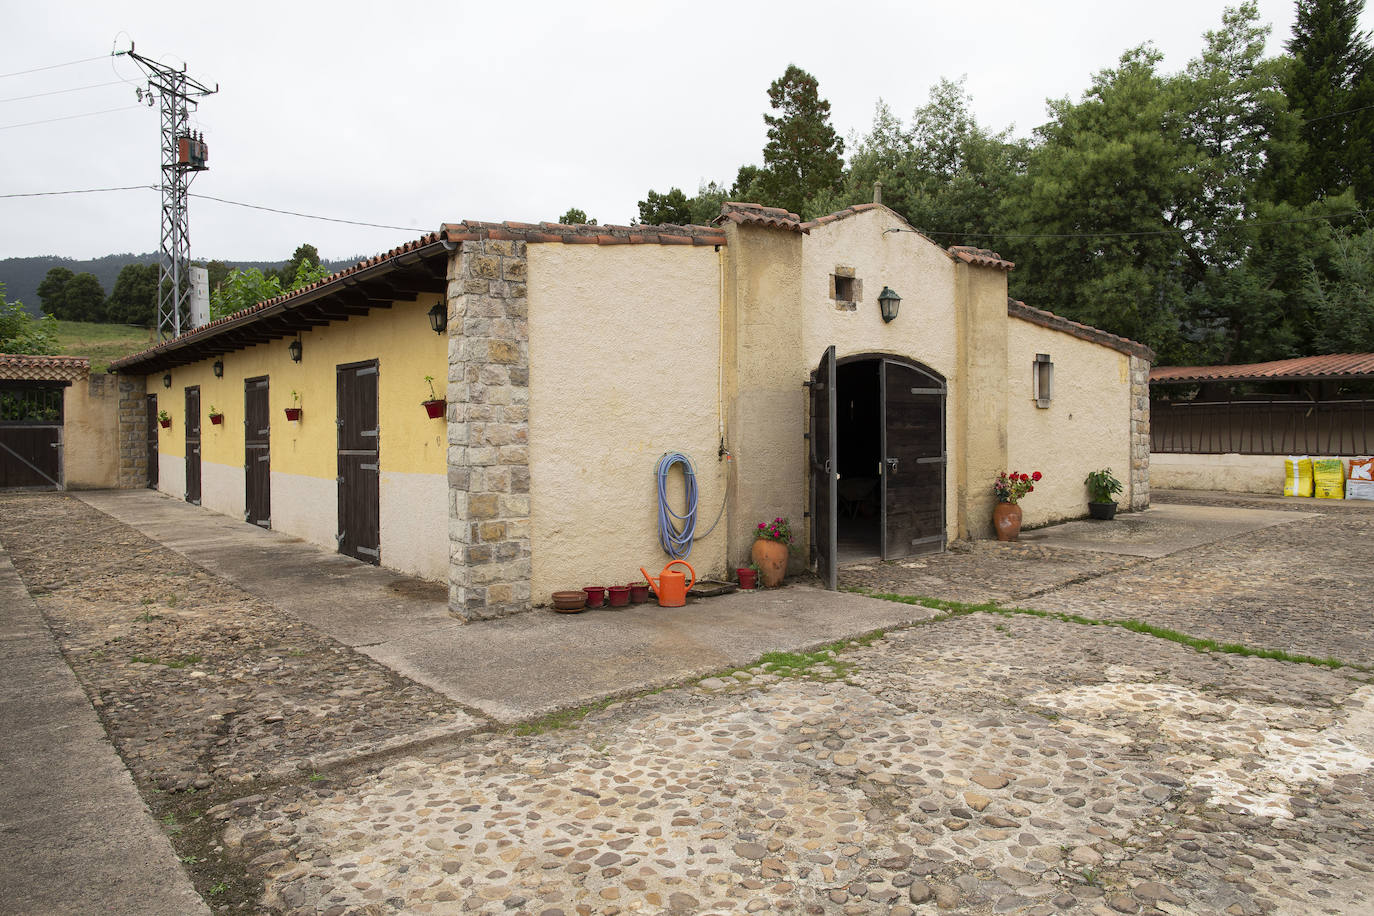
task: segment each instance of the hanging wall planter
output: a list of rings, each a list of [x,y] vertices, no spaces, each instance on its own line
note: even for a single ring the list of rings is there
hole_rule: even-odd
[[[284,409],[286,418],[289,421],[299,421],[301,418],[302,409],[299,407],[288,407]]]
[[[214,425],[222,425],[224,417],[223,413],[213,412],[208,415],[213,426]]]
[[[446,399],[438,398],[422,402],[429,419],[436,419],[444,416],[446,407]]]

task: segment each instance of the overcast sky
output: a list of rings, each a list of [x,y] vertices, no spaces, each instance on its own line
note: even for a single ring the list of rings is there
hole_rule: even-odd
[[[841,136],[868,130],[879,97],[906,120],[939,78],[966,76],[980,122],[1024,135],[1045,120],[1045,99],[1081,95],[1093,73],[1115,63],[1124,49],[1149,40],[1165,54],[1165,69],[1178,70],[1201,51],[1204,31],[1220,26],[1221,0],[992,0],[964,5],[930,2],[652,3],[298,2],[175,3],[0,0],[0,75],[96,57],[94,61],[0,78],[0,195],[159,183],[158,110],[133,105],[144,76],[130,59],[103,56],[134,41],[140,52],[220,88],[192,116],[209,147],[211,169],[195,178],[191,192],[247,203],[402,228],[365,228],[266,213],[193,197],[190,206],[192,256],[283,260],[304,240],[332,259],[374,254],[456,219],[551,221],[575,205],[602,222],[628,223],[647,189],[695,191],[702,180],[731,181],[739,164],[761,162],[768,85],[792,62],[815,74]],[[0,257],[57,254],[80,258],[159,247],[159,195],[145,190],[0,200]],[[1293,0],[1259,0],[1261,18],[1273,26],[1269,52],[1279,53],[1292,28]],[[110,109],[108,114],[31,124]]]

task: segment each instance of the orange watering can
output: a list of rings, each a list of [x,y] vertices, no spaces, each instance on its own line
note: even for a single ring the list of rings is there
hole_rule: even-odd
[[[693,567],[684,560],[674,560],[664,567],[657,582],[641,566],[640,571],[657,596],[660,607],[681,607],[685,605],[688,588],[695,583],[696,577]],[[670,568],[679,564],[685,566],[692,576],[689,582],[685,574]]]

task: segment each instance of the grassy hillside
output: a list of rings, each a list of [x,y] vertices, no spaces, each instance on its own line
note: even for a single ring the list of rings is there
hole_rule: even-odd
[[[65,321],[59,321],[57,325],[57,338],[63,355],[86,356],[91,358],[91,373],[104,372],[112,360],[146,349],[154,343],[154,332],[149,329],[128,325]]]

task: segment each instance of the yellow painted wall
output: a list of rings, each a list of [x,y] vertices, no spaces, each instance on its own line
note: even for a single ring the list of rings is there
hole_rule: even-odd
[[[245,379],[268,376],[273,518],[273,527],[333,547],[319,532],[336,530],[337,508],[333,500],[320,506],[320,487],[277,487],[277,479],[311,478],[332,483],[337,475],[336,366],[376,358],[378,369],[380,467],[384,485],[389,474],[446,476],[446,420],[428,418],[421,402],[431,396],[425,375],[434,376],[434,391],[443,397],[447,376],[447,337],[431,331],[426,313],[437,297],[429,296],[302,332],[303,359],[292,363],[287,350],[290,337],[221,355],[225,374],[219,379],[212,374],[213,358],[171,370],[172,387],[164,388],[161,373],[147,376],[147,387],[173,419],[171,429],[159,429],[159,450],[164,459],[185,457],[185,388],[201,386],[201,455],[207,507],[233,515],[242,514],[242,495],[231,474],[242,475],[244,460]],[[435,517],[445,521],[432,534],[440,554],[447,555],[446,509],[439,505]],[[404,558],[387,549],[385,530],[382,563],[409,571]],[[300,392],[301,421],[288,421],[283,410],[293,404],[292,391]],[[180,498],[183,484],[164,478],[159,487]],[[320,523],[295,522],[296,531],[278,524],[280,519],[308,517]],[[222,425],[212,425],[209,416],[212,405],[226,414]],[[423,572],[441,578],[447,564]],[[223,474],[226,486],[214,486],[216,474]]]
[[[64,391],[63,468],[63,482],[68,489],[106,488],[118,486],[119,452],[118,418],[119,394],[116,376],[100,373],[73,381]]]
[[[1088,497],[1083,481],[1089,471],[1109,467],[1126,488],[1130,481],[1130,398],[1129,357],[1124,353],[1016,318],[1008,318],[1007,368],[1008,468],[1027,472],[1039,469],[1046,477],[1021,502],[1024,525],[1032,526],[1086,515]],[[1054,364],[1053,398],[1048,408],[1038,408],[1033,398],[1033,362],[1037,353],[1048,353]],[[1119,507],[1131,504],[1128,488],[1117,496]]]
[[[641,564],[655,576],[669,558],[659,546],[655,466],[662,453],[678,450],[696,462],[699,502],[697,531],[704,534],[720,509],[725,495],[725,468],[717,458],[719,421],[719,255],[709,247],[532,244],[528,246],[529,408],[532,601],[546,604],[552,591],[638,581]],[[701,575],[722,576],[725,569],[725,522],[714,533],[695,544],[688,560]],[[670,488],[670,504],[680,512],[683,506],[680,487]]]
[[[1228,492],[1255,493],[1282,496],[1285,480],[1285,456],[1226,454],[1192,454],[1152,452],[1150,456],[1150,486],[1155,489],[1215,490]]]

